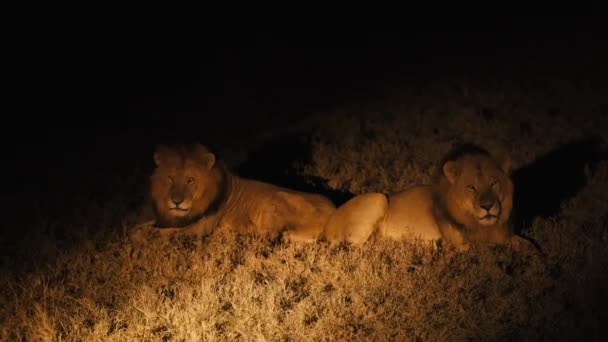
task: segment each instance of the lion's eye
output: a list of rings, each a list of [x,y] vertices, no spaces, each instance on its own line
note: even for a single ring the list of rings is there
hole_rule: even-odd
[[[476,190],[475,186],[473,185],[467,185],[467,190],[470,192],[475,192]]]
[[[195,180],[194,179],[193,177],[189,177],[187,180],[188,185],[189,184],[193,184]]]

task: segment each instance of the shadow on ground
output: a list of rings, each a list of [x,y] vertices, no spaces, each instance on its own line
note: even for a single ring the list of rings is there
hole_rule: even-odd
[[[608,148],[603,140],[599,137],[589,137],[564,144],[534,161],[513,172],[513,179],[515,187],[513,215],[514,230],[519,233],[537,217],[545,218],[558,214],[562,203],[575,196],[582,187],[587,183],[586,168],[593,172],[600,161],[608,159]]]
[[[301,166],[311,161],[312,157],[312,147],[309,133],[295,133],[278,137],[254,150],[249,153],[248,160],[235,168],[235,172],[240,176],[263,181],[299,191],[317,193],[321,194],[329,198],[336,206],[340,206],[355,195],[345,191],[333,190],[326,185],[326,180],[320,177],[306,176],[301,175],[298,171]]]

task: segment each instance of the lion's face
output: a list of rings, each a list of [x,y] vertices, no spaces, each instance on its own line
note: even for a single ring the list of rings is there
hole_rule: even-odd
[[[172,148],[165,146],[159,146],[155,152],[154,157],[156,168],[151,177],[150,189],[153,201],[161,221],[169,225],[180,225],[180,222],[185,222],[204,213],[216,194],[217,190],[217,185],[212,173],[216,157],[200,144],[193,147]]]
[[[448,188],[445,198],[449,213],[454,219],[468,227],[489,227],[504,224],[508,219],[512,209],[513,184],[508,174],[508,167],[499,165],[495,160],[487,156],[474,155],[464,157],[459,160],[446,162],[443,167],[443,172],[448,184]]]

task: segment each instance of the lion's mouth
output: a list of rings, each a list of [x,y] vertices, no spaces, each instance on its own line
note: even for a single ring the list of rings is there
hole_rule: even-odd
[[[173,214],[178,215],[182,215],[186,214],[189,210],[189,208],[174,207],[170,207],[169,209]]]
[[[491,224],[495,223],[498,219],[498,216],[487,214],[479,219],[480,223],[483,224]]]

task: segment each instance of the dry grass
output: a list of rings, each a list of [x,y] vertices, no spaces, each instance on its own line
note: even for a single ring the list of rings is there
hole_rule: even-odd
[[[608,276],[608,162],[602,162],[588,177],[588,183],[576,196],[565,201],[560,212],[529,224],[525,232],[542,246],[547,258],[526,258],[503,248],[477,249],[462,255],[448,249],[437,251],[415,243],[375,242],[361,247],[270,243],[251,236],[219,234],[205,241],[186,240],[158,241],[137,249],[128,243],[123,228],[108,218],[123,210],[121,205],[95,208],[86,214],[92,233],[105,224],[104,234],[87,233],[73,237],[70,245],[50,233],[63,222],[50,222],[32,237],[34,250],[5,259],[0,280],[0,339],[10,341],[29,340],[95,341],[302,340],[418,340],[441,341],[483,340],[571,340],[605,333]],[[430,170],[437,157],[459,140],[482,141],[488,148],[510,152],[517,168],[571,139],[608,132],[606,117],[576,115],[607,109],[584,88],[573,89],[566,84],[547,95],[526,91],[520,86],[467,82],[454,85],[448,81],[420,92],[403,88],[384,100],[321,115],[331,122],[317,132],[313,161],[304,172],[328,179],[330,186],[358,193],[374,190],[393,192],[415,182],[428,180]],[[13,265],[30,260],[32,267],[26,272],[14,272]]]
[[[543,277],[545,270],[543,264],[525,262],[506,250],[495,254],[485,251],[469,255],[435,253],[416,245],[382,243],[363,248],[331,247],[320,245],[303,247],[269,244],[251,237],[226,236],[198,247],[190,241],[159,243],[142,250],[134,250],[126,244],[107,244],[101,253],[90,247],[79,251],[80,257],[64,255],[43,274],[33,275],[24,289],[8,283],[7,291],[13,294],[10,309],[18,314],[7,322],[13,333],[50,340],[146,340],[150,339],[191,340],[241,339],[245,340],[408,339],[419,337],[425,339],[493,338],[516,334],[512,328],[532,329],[535,306],[543,304],[535,302],[550,285]]]

